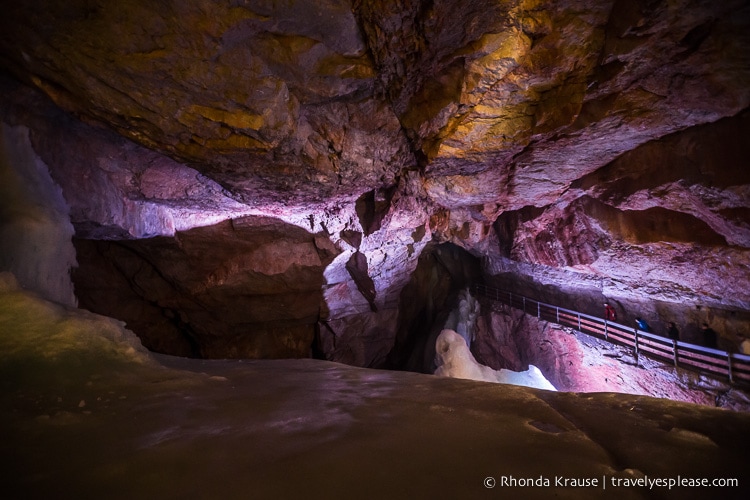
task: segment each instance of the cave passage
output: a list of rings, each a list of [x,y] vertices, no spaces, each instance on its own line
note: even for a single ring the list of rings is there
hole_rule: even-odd
[[[750,0],[652,0],[412,0],[158,1],[26,0],[5,3],[0,20],[0,434],[4,497],[15,498],[432,498],[749,498],[750,397],[742,384],[744,353],[750,350]],[[538,313],[469,293],[476,286],[488,286],[572,311],[573,321]],[[707,478],[713,487],[642,487],[633,484],[655,478]],[[507,478],[547,479],[553,487],[507,487]],[[682,368],[689,363],[711,364],[718,378]],[[615,310],[617,329],[601,322],[605,302]],[[556,489],[556,477],[581,479],[582,487]],[[647,323],[654,336],[628,334],[637,321]],[[714,337],[718,353],[688,347]],[[589,487],[600,480],[631,484],[629,488]],[[672,326],[679,341],[665,340]]]

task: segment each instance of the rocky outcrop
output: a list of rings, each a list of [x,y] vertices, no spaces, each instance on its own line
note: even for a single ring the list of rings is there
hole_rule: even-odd
[[[294,358],[310,356],[314,338],[314,328],[321,316],[323,271],[338,252],[323,234],[316,235],[274,219],[250,217],[178,233],[173,237],[117,242],[76,239],[76,247],[82,261],[73,276],[81,307],[125,321],[128,327],[138,334],[148,348],[163,353],[211,358]]]
[[[376,292],[373,280],[369,276],[366,256],[359,251],[355,251],[347,262],[345,267],[362,295],[367,301],[372,311],[376,313],[377,309],[375,302]]]

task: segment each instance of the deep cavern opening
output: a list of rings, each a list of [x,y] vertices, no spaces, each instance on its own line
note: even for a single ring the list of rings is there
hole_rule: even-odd
[[[534,498],[562,497],[705,498],[713,487],[729,498],[744,498],[750,488],[750,208],[750,4],[745,0],[511,0],[353,0],[104,2],[32,0],[7,6],[0,20],[0,420],[9,498],[108,497],[283,498],[483,497],[497,493]],[[697,487],[648,483],[677,477],[709,480]]]

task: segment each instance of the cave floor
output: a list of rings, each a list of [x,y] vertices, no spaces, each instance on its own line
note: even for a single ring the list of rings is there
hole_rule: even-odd
[[[42,301],[0,280],[0,457],[3,461],[1,498],[15,499],[58,498],[251,498],[255,499],[334,498],[703,498],[716,495],[726,498],[746,498],[750,488],[750,414],[642,396],[607,393],[567,393],[401,372],[379,371],[314,360],[203,361],[152,355],[118,321]],[[633,485],[624,481],[678,480],[738,480],[738,486],[712,487]],[[543,484],[519,486],[529,478]],[[560,486],[564,480],[579,482],[577,486]]]
[[[717,488],[724,498],[742,498],[750,488],[747,453],[750,442],[750,415],[655,399],[628,395],[555,393],[526,388],[355,368],[319,361],[199,361],[159,357],[165,369],[150,368],[144,373],[121,374],[113,384],[94,381],[75,395],[76,409],[62,410],[67,395],[58,399],[46,394],[49,405],[3,412],[4,446],[10,453],[5,484],[11,486],[9,498],[46,498],[55,497],[100,498],[497,498],[508,494],[528,498],[705,498],[711,488],[615,487],[612,480],[641,478],[738,478],[740,487]],[[501,485],[503,478],[546,478],[550,485],[520,488]],[[597,487],[560,487],[557,478],[597,480]],[[487,477],[495,477],[494,490],[483,486]]]

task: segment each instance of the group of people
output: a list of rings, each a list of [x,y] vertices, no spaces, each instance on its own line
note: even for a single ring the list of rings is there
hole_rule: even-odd
[[[717,348],[717,334],[708,324],[704,322],[701,329],[703,345],[710,348]],[[673,340],[680,340],[680,333],[675,322],[669,322],[666,332],[666,336]],[[617,317],[615,309],[608,303],[604,303],[604,316],[607,321],[616,321]],[[644,332],[652,332],[651,328],[647,322],[638,316],[635,321],[638,329]]]

